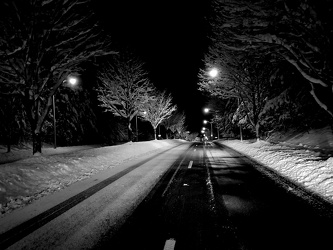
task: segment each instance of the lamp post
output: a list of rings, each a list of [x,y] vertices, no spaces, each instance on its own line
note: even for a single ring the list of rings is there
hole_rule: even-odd
[[[56,116],[55,107],[56,109],[55,100],[55,94],[52,95],[52,100],[53,118],[54,136],[54,148],[58,147],[57,146],[57,142],[56,139],[57,135],[56,126]],[[78,79],[77,78],[72,76],[68,76],[67,79],[63,80],[62,84],[66,82],[67,82],[71,85],[69,86],[73,86],[77,85],[78,81]]]
[[[219,71],[218,68],[214,68],[216,67],[212,68],[208,71],[208,74],[210,78],[215,78],[219,75]],[[242,135],[242,126],[243,125],[239,124],[240,132],[240,138],[241,142],[243,140]],[[206,108],[204,110],[205,113],[208,113],[210,109]],[[240,100],[239,102],[239,97],[237,98],[238,102],[238,108],[240,104],[239,105]],[[217,128],[218,134],[218,139],[219,137],[219,131]]]
[[[212,126],[213,122],[212,122],[205,120],[202,122],[205,124],[210,123],[211,127],[211,135],[210,136],[212,141],[213,137],[213,127]]]
[[[138,142],[139,141],[138,138],[138,133],[139,135],[138,130],[138,113],[141,111],[138,111],[136,115],[136,141]],[[143,111],[142,114],[144,115],[148,112],[145,111]]]
[[[204,108],[204,113],[208,113],[210,112],[217,113],[217,111],[214,111],[208,108]],[[212,126],[213,122],[211,121],[204,120],[205,125],[208,121],[211,125],[211,132],[212,130],[211,134],[211,137],[213,137],[213,133]],[[217,133],[217,137],[219,140],[219,129],[216,125]]]
[[[242,134],[242,125],[243,124],[239,123],[240,133],[240,137],[241,143],[243,141]],[[239,97],[237,98],[238,102],[238,108],[240,104],[239,101]]]

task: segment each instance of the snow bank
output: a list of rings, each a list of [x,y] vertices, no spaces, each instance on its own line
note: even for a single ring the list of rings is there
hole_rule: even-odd
[[[304,149],[297,149],[278,144],[273,144],[263,141],[252,143],[246,141],[242,142],[235,140],[228,141],[220,141],[221,143],[234,149],[254,159],[268,167],[273,169],[282,175],[312,191],[333,202],[333,156],[327,159],[321,157],[315,152]]]
[[[145,154],[149,154],[159,149],[166,149],[185,142],[181,140],[153,140],[155,141],[133,142],[115,146],[85,149],[79,148],[75,151],[69,147],[67,151],[63,148],[55,149],[63,153],[53,154],[44,150],[42,155],[28,158],[10,163],[0,165],[0,210],[1,214],[8,212],[25,205],[48,194],[64,188],[76,182],[89,177],[104,169],[111,168],[124,162],[138,157]],[[16,157],[19,152],[14,152]],[[9,162],[11,157],[6,157]],[[27,152],[21,151],[25,154]]]

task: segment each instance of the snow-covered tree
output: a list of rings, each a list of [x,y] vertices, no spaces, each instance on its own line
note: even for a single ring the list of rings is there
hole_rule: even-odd
[[[332,48],[333,34],[333,21],[332,17],[333,9],[333,2],[329,0],[316,1],[314,0],[297,0],[293,1],[283,0],[215,0],[213,8],[215,12],[215,16],[211,20],[212,30],[213,34],[212,39],[213,44],[211,49],[218,50],[224,50],[242,52],[265,55],[275,53],[277,60],[285,60],[292,66],[306,79],[310,86],[310,93],[318,104],[333,117],[333,52]]]
[[[100,82],[100,87],[97,89],[98,93],[98,99],[101,103],[100,106],[113,113],[114,115],[122,117],[126,119],[128,128],[128,140],[132,142],[132,134],[131,121],[138,113],[144,109],[144,105],[151,99],[151,93],[154,89],[147,78],[147,74],[143,68],[143,63],[136,59],[126,54],[116,58],[113,63],[109,63],[99,75],[98,78]]]
[[[182,135],[185,131],[185,123],[186,117],[184,112],[176,112],[178,113],[173,113],[170,117],[162,121],[162,123],[165,127],[167,130],[167,139],[168,137],[168,130],[170,130],[174,135],[174,133],[178,133]]]
[[[96,18],[90,8],[90,0],[77,0],[73,1],[61,0],[31,0],[21,1],[5,0],[0,2],[0,26],[1,30],[0,45],[0,85],[1,91],[5,91],[11,95],[19,95],[29,121],[33,139],[33,154],[41,151],[41,134],[43,125],[52,105],[52,97],[60,86],[64,83],[69,75],[79,71],[82,63],[94,58],[114,53],[109,47],[110,41],[99,28]]]
[[[257,140],[260,136],[260,125],[261,113],[263,110],[267,100],[270,95],[271,86],[269,84],[270,64],[265,64],[250,55],[243,56],[238,54],[232,53],[233,56],[228,55],[223,62],[221,62],[219,75],[214,78],[209,77],[206,71],[201,71],[200,77],[199,88],[200,90],[208,92],[213,96],[225,99],[233,99],[238,103],[237,108],[234,112],[233,121],[238,123],[240,127],[246,121],[249,123],[256,135]],[[267,62],[269,58],[266,57],[266,61],[262,58],[260,59]],[[216,56],[218,54],[212,54]]]
[[[158,125],[162,123],[165,119],[169,118],[177,109],[176,105],[172,105],[172,98],[170,94],[166,94],[166,92],[161,92],[163,93],[155,93],[153,96],[152,100],[151,100],[144,105],[143,109],[145,112],[143,119],[144,119],[150,122],[154,130],[154,136],[155,140],[157,139],[156,134],[156,129]]]

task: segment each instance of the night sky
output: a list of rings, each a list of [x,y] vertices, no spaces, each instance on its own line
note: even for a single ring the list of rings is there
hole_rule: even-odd
[[[95,0],[97,12],[107,32],[110,32],[112,40],[117,44],[131,48],[145,63],[151,81],[158,89],[170,91],[179,109],[185,111],[188,128],[192,132],[201,130],[203,117],[202,109],[206,103],[202,93],[197,90],[198,75],[199,69],[204,67],[202,60],[208,47],[208,40],[207,36],[209,31],[208,24],[205,18],[209,12],[209,1],[202,0],[198,1],[154,1],[150,0],[146,1],[109,1]]]

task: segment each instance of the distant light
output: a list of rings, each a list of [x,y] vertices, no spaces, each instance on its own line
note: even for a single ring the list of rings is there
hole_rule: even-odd
[[[208,108],[204,108],[204,112],[207,113],[209,112],[209,109]]]
[[[78,81],[76,77],[69,77],[68,80],[69,84],[74,85],[76,85]]]
[[[209,121],[205,120],[203,122],[204,124],[208,124],[206,123]]]
[[[218,70],[215,68],[214,68],[209,71],[209,75],[213,78],[215,78],[218,74]]]

